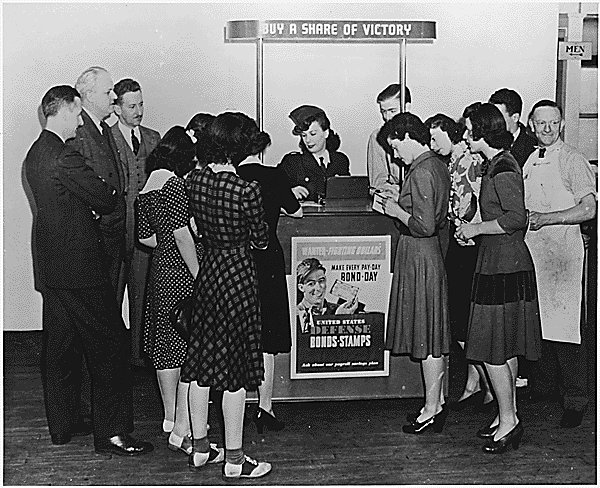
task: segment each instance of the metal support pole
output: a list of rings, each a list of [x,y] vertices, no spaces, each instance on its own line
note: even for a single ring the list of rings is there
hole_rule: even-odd
[[[264,45],[263,40],[260,36],[256,41],[256,88],[257,92],[256,97],[256,119],[258,127],[262,132],[263,128],[263,86],[264,72],[263,47]],[[260,160],[263,161],[263,154],[262,151],[259,155]]]
[[[403,112],[405,111],[406,99],[406,38],[402,38],[400,44],[400,54],[399,52],[400,61],[399,65],[400,69],[399,77],[400,85],[400,111]],[[400,166],[400,173],[401,183],[403,183],[405,178],[405,167],[403,163]]]
[[[406,87],[406,42],[407,44],[406,38],[402,38],[399,46],[400,48],[400,55],[399,53],[400,61],[399,65],[400,69],[399,77],[400,85],[400,111],[403,112],[405,111],[406,99],[406,93],[405,95]]]
[[[257,61],[256,70],[257,80],[256,87],[257,91],[256,102],[256,118],[258,126],[262,131],[263,127],[263,79],[264,73],[263,50],[263,39],[259,37],[256,41],[256,63]]]

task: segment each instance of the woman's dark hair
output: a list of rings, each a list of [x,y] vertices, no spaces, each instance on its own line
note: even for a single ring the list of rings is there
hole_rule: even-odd
[[[196,157],[199,164],[202,165],[206,164],[206,160],[205,147],[204,148],[205,141],[202,136],[206,130],[215,118],[214,115],[206,113],[198,113],[191,118],[186,127],[186,131],[193,130],[195,136],[197,140],[196,145]]]
[[[462,140],[462,136],[464,132],[464,127],[445,114],[439,113],[427,119],[424,123],[430,129],[438,128],[447,134],[452,144],[457,144]]]
[[[329,129],[329,134],[326,140],[326,149],[331,152],[334,152],[338,150],[341,144],[341,140],[338,134],[333,131],[330,126],[330,122],[327,116],[323,111],[322,113],[307,117],[303,124],[298,128],[302,131],[307,131],[312,123],[316,121],[324,132]],[[301,137],[300,136],[299,146],[302,152],[305,153],[309,152]]]
[[[261,153],[271,142],[270,135],[259,129],[255,121],[243,113],[235,112],[226,112],[217,116],[204,132],[199,140],[204,145],[207,162],[222,164],[232,163],[235,167],[249,156]]]
[[[175,173],[177,176],[182,177],[194,168],[195,164],[194,158],[195,154],[195,145],[183,127],[179,126],[175,126],[169,129],[152,152],[146,159],[146,169],[148,174],[157,169],[166,169]]]
[[[481,102],[474,102],[466,107],[463,112],[460,122],[464,123],[466,119],[470,118],[471,114],[480,108],[482,104]]]
[[[513,142],[513,138],[512,133],[508,132],[505,120],[501,112],[495,105],[488,103],[484,103],[476,110],[470,114],[469,119],[472,125],[472,131],[471,135],[474,140],[483,139],[491,147],[495,149],[510,149]]]
[[[423,145],[429,145],[430,141],[430,133],[428,127],[423,123],[419,117],[409,112],[404,112],[396,115],[390,120],[386,122],[379,132],[376,140],[384,147],[389,147],[388,139],[395,139],[404,140],[406,133],[412,139]]]

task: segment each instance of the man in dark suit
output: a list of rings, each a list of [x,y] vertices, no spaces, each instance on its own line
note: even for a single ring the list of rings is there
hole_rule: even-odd
[[[71,441],[78,412],[79,396],[77,377],[81,369],[81,356],[77,351],[83,347],[92,379],[92,392],[94,443],[97,452],[132,456],[152,451],[152,444],[137,441],[128,434],[133,430],[132,394],[128,361],[126,331],[105,269],[97,220],[97,215],[105,215],[113,211],[118,199],[115,189],[106,183],[86,164],[86,160],[64,141],[75,136],[77,127],[81,124],[81,102],[78,92],[70,86],[57,86],[48,91],[42,101],[42,111],[47,120],[46,127],[28,152],[25,162],[26,177],[33,193],[37,209],[35,228],[36,256],[43,297],[43,335],[44,339],[43,378],[46,411],[52,444],[64,444]]]
[[[538,144],[536,138],[528,133],[526,128],[520,121],[522,109],[522,100],[520,96],[516,91],[506,88],[502,88],[493,93],[488,102],[495,105],[501,112],[506,122],[508,131],[513,135],[514,142],[511,147],[510,151],[522,169],[529,156],[535,149]]]
[[[113,84],[110,74],[101,67],[91,67],[84,71],[77,80],[75,87],[81,95],[83,109],[82,113],[83,125],[78,127],[76,137],[67,143],[85,157],[86,163],[100,176],[117,191],[117,203],[114,210],[108,214],[101,216],[100,221],[103,248],[111,285],[117,294],[119,276],[124,257],[126,225],[125,182],[125,175],[119,160],[116,145],[111,131],[105,120],[113,113],[113,104],[116,96],[113,90]]]
[[[125,177],[126,231],[124,264],[121,270],[117,290],[118,303],[121,303],[124,293],[125,285],[127,285],[129,306],[129,321],[131,333],[133,359],[140,358],[140,348],[145,288],[150,259],[150,254],[142,248],[136,237],[135,215],[134,204],[139,192],[145,185],[148,175],[146,171],[146,158],[161,140],[158,132],[141,125],[144,111],[144,104],[140,84],[131,79],[124,79],[115,84],[114,91],[117,96],[114,109],[119,121],[110,128],[115,141],[121,166]]]

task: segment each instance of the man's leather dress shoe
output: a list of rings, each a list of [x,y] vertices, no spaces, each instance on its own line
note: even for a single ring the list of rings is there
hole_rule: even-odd
[[[73,437],[86,436],[92,433],[93,427],[91,421],[85,419],[81,419],[75,424],[73,424],[70,431],[65,433],[59,433],[51,434],[51,440],[52,444],[57,445],[63,445],[69,443]]]
[[[113,454],[124,456],[136,456],[145,454],[151,452],[154,448],[151,443],[137,440],[127,434],[123,434],[121,435],[117,435],[107,439],[97,440],[95,442],[95,452]]]
[[[60,433],[56,434],[51,434],[51,440],[52,444],[57,445],[62,445],[66,444],[70,442],[72,437],[70,433]]]

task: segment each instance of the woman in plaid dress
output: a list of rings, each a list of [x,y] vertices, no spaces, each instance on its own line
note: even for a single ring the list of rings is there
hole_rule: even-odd
[[[208,401],[210,387],[223,392],[223,408],[225,423],[225,462],[222,475],[227,479],[262,477],[272,469],[270,463],[259,463],[243,454],[242,440],[246,390],[255,390],[264,378],[261,338],[260,309],[255,265],[250,248],[266,249],[269,236],[258,183],[242,180],[236,173],[237,165],[249,156],[260,153],[271,142],[268,134],[260,131],[252,119],[240,113],[225,113],[216,117],[206,131],[204,144],[208,166],[192,172],[186,182],[191,211],[196,221],[198,232],[203,235],[206,252],[200,263],[200,269],[194,292],[197,299],[193,312],[191,337],[182,371],[182,380],[190,382],[190,404],[193,438],[193,450],[189,460],[190,467],[199,468],[206,464],[222,461],[222,452],[208,442],[207,433]]]

